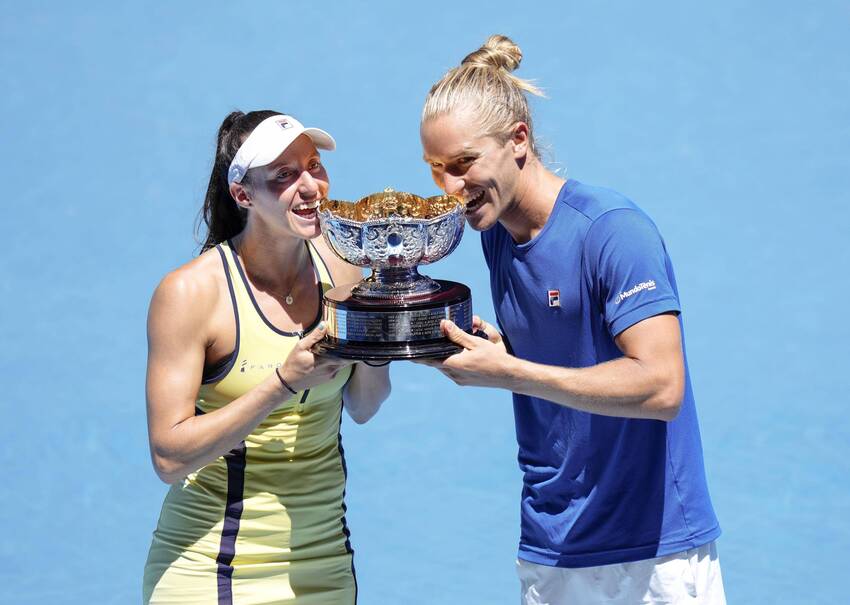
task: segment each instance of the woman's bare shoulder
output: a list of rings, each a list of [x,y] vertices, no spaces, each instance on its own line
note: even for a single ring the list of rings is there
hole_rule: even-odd
[[[214,309],[219,302],[222,292],[227,289],[220,255],[216,249],[210,249],[190,261],[166,274],[162,279],[154,292],[151,307],[152,312],[159,309],[177,313],[190,312],[194,315],[202,316]]]

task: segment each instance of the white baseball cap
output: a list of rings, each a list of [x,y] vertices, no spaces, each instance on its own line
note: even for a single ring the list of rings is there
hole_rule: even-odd
[[[274,115],[261,122],[242,143],[230,165],[228,173],[228,183],[240,183],[250,168],[268,165],[284,152],[300,134],[307,134],[318,149],[334,150],[336,146],[333,138],[325,131],[315,128],[305,128],[298,120],[288,115]]]

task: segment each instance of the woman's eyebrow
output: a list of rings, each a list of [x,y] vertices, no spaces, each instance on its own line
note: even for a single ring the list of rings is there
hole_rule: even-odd
[[[269,168],[272,170],[278,170],[282,168],[288,168],[293,166],[297,163],[293,161],[280,161],[269,164]]]

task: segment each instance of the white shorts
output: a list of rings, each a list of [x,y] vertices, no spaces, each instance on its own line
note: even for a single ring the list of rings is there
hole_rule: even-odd
[[[661,604],[676,605],[680,604],[725,605],[726,601],[715,543],[711,543],[679,553],[641,561],[582,568],[566,568],[543,565],[517,559],[517,570],[521,585],[521,604],[526,605],[588,605],[597,604],[616,605]]]

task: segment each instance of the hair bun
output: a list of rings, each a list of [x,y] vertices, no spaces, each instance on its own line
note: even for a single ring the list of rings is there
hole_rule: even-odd
[[[485,43],[477,50],[469,54],[462,60],[461,65],[485,66],[499,68],[512,72],[519,66],[522,59],[522,53],[520,49],[511,39],[506,36],[496,34],[489,37]]]

